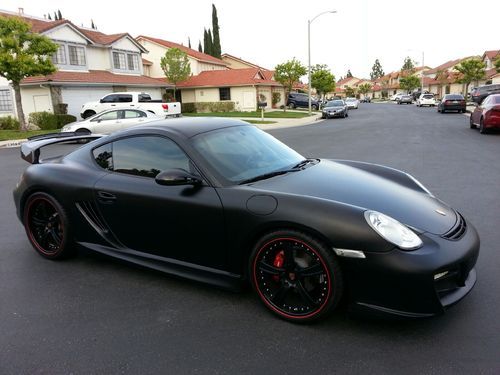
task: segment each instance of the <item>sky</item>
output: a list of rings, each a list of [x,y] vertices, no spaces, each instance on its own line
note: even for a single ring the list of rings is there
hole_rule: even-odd
[[[63,16],[79,26],[90,27],[92,19],[100,32],[109,34],[127,32],[133,36],[148,35],[187,45],[190,37],[192,47],[197,49],[198,41],[203,39],[203,29],[211,27],[212,2],[217,7],[222,51],[269,69],[295,57],[307,66],[308,61],[307,22],[321,12],[334,10],[338,13],[321,15],[311,23],[311,65],[326,63],[337,79],[346,75],[348,68],[357,78],[368,78],[375,59],[379,59],[385,73],[400,69],[406,56],[410,56],[420,67],[423,53],[425,65],[435,67],[449,60],[474,55],[481,55],[486,50],[500,49],[500,39],[497,26],[500,9],[500,0],[482,0],[472,5],[461,1],[440,0],[399,1],[379,0],[309,1],[283,0],[271,1],[202,0],[162,1],[151,0],[144,3],[126,0],[45,1],[35,0],[2,0],[0,6],[2,10],[17,11],[19,7],[24,8],[24,14],[42,17],[59,9]]]

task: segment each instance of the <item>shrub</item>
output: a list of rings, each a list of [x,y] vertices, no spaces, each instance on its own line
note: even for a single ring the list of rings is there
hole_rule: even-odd
[[[219,112],[227,112],[234,111],[235,107],[235,102],[223,101],[225,102],[209,102],[187,103],[182,103],[182,113],[196,113]]]
[[[274,108],[281,99],[281,93],[279,92],[273,92],[272,95],[272,105]]]
[[[19,129],[19,121],[16,119],[10,116],[6,116],[8,117],[0,117],[0,130],[15,130]]]
[[[59,129],[68,123],[76,121],[76,117],[71,115],[63,114],[55,114],[48,112],[32,112],[29,116],[29,123],[37,126],[43,130]]]

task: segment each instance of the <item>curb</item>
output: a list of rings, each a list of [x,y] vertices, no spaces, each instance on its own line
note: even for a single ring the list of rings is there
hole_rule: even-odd
[[[0,141],[0,148],[9,148],[18,147],[23,143],[27,141],[27,139],[17,139],[19,140],[14,140]]]

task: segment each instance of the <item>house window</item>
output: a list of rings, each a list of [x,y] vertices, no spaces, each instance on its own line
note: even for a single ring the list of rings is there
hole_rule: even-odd
[[[65,65],[66,63],[66,52],[65,45],[61,44],[58,44],[58,49],[56,53],[52,56],[52,61],[54,64]]]
[[[113,55],[113,65],[114,69],[121,70],[135,71],[139,71],[139,60],[137,54],[130,54],[122,52],[118,52],[114,51],[112,57]]]
[[[13,106],[12,97],[11,93],[9,89],[5,89],[7,90],[0,90],[0,112],[12,112],[13,110]]]
[[[230,88],[228,87],[224,87],[226,88],[219,88],[219,100],[223,101],[224,100],[231,100],[230,92]]]
[[[114,68],[123,70],[126,69],[125,60],[125,53],[113,52],[113,60]]]
[[[68,45],[69,59],[70,65],[82,66],[86,66],[85,51],[84,47],[74,46],[70,45],[69,47]]]
[[[138,70],[138,57],[137,55],[129,54],[127,55],[128,65],[128,70],[129,70],[133,71]]]

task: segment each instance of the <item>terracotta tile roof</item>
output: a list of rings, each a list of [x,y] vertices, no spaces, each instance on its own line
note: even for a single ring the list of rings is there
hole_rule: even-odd
[[[142,64],[145,65],[149,66],[153,65],[153,61],[152,63],[151,61],[144,58],[142,58]]]
[[[477,56],[470,56],[466,57],[453,60],[447,61],[447,62],[436,67],[425,72],[425,74],[434,74],[438,72],[440,70],[442,71],[450,69],[461,62],[461,61],[476,57],[479,57]]]
[[[212,56],[198,51],[184,46],[180,44],[172,42],[157,38],[141,35],[136,38],[136,40],[142,39],[140,38],[145,39],[156,43],[168,48],[176,48],[180,49],[193,58],[202,61],[225,66],[228,64],[220,59],[216,58]]]
[[[491,60],[493,61],[498,57],[500,57],[500,50],[493,50],[489,51],[485,51],[483,55],[483,59],[485,55],[486,56]]]
[[[486,70],[485,75],[486,73],[485,78],[489,79],[496,75],[497,74],[499,73],[496,70],[496,68],[492,68],[488,70]]]
[[[56,73],[46,76],[27,77],[21,83],[21,85],[37,84],[50,82],[59,83],[67,83],[90,84],[109,84],[128,85],[147,86],[168,87],[172,86],[167,83],[158,79],[143,76],[119,74],[114,74],[108,71],[98,70],[91,70],[87,72],[65,71],[57,71]]]
[[[362,80],[356,77],[346,77],[341,80],[337,81],[337,85],[343,85],[352,80],[357,80],[354,84],[358,81]]]
[[[221,57],[222,59],[227,58],[236,60],[244,64],[246,64],[250,66],[250,67],[259,68],[262,70],[269,70],[263,67],[245,60],[234,56],[227,53],[223,53]]]
[[[266,78],[264,72],[257,68],[250,68],[246,69],[237,69],[223,70],[203,71],[198,75],[192,76],[187,80],[178,84],[177,86],[186,88],[191,87],[211,87],[234,86],[261,85],[281,86],[281,84],[273,80]],[[261,74],[263,78],[258,78],[259,74]]]

